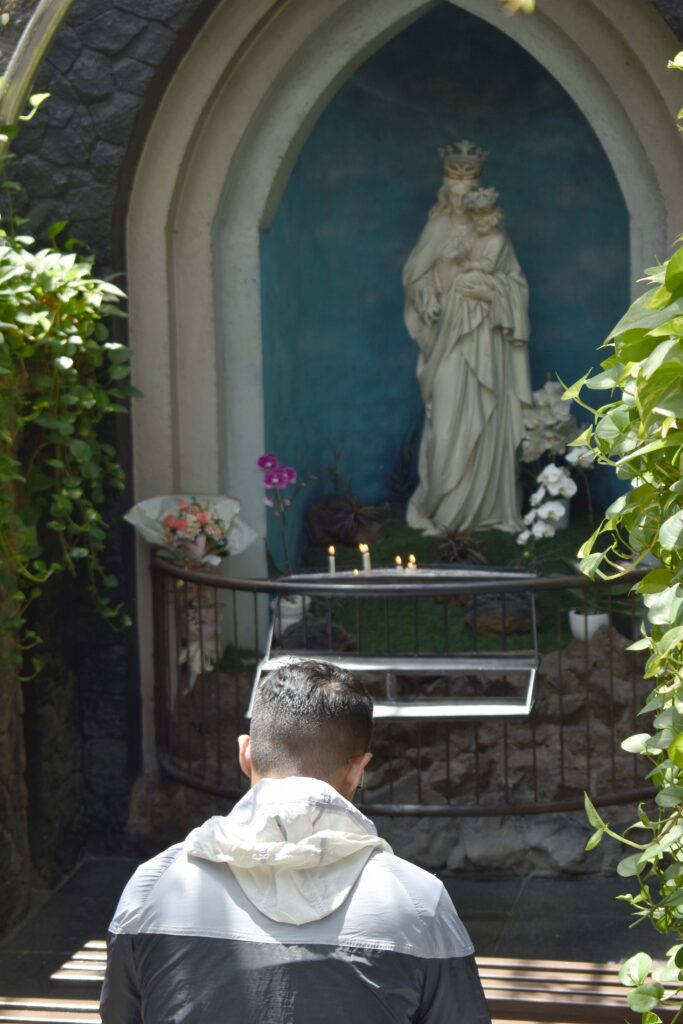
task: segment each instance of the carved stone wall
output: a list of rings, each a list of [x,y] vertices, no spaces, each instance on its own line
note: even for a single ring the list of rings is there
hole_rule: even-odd
[[[2,689],[0,713],[0,859],[4,867],[0,896],[0,929],[25,911],[30,872],[33,885],[52,885],[71,868],[83,851],[120,848],[131,786],[139,761],[139,723],[136,644],[133,634],[116,634],[92,612],[84,588],[63,577],[44,599],[34,624],[46,640],[43,672],[24,687],[24,710],[20,687]],[[121,271],[126,197],[146,119],[152,115],[156,98],[214,4],[212,0],[76,0],[60,29],[33,88],[52,95],[35,120],[24,126],[16,145],[12,175],[23,186],[16,207],[29,217],[31,232],[40,238],[54,220],[69,220],[64,237],[78,237],[95,257],[97,274]],[[131,610],[134,572],[131,542],[120,529],[120,516],[131,496],[123,495],[109,510],[111,528],[110,569],[127,582],[123,596]],[[124,419],[108,430],[124,465],[129,464],[129,423]],[[21,748],[22,712],[26,749],[26,763]]]

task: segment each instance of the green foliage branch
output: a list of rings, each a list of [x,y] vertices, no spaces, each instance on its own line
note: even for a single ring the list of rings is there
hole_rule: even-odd
[[[0,228],[0,631],[14,639],[14,663],[19,664],[40,639],[27,623],[27,608],[54,574],[84,568],[94,606],[115,624],[127,624],[127,618],[110,597],[118,581],[106,568],[103,558],[108,529],[103,515],[111,490],[123,488],[124,476],[113,446],[102,437],[101,420],[127,409],[130,350],[110,337],[106,320],[120,314],[124,293],[114,284],[92,276],[92,259],[56,248],[56,236],[64,224],[54,225],[50,246],[38,249],[32,237],[18,233],[22,225],[12,210],[12,196],[18,186],[7,177],[8,152],[0,160],[4,212]],[[16,133],[16,125],[2,129],[12,139]],[[31,97],[32,111],[44,97]],[[33,670],[39,668],[39,660],[33,657]]]
[[[595,830],[586,847],[591,850],[607,834],[630,850],[617,868],[620,875],[633,881],[633,892],[620,898],[630,902],[637,920],[648,919],[658,931],[675,937],[665,967],[655,968],[647,953],[638,953],[622,966],[621,979],[630,989],[628,1000],[631,1009],[643,1014],[643,1024],[659,1024],[656,1008],[663,1001],[675,1002],[679,1018],[683,988],[683,256],[682,235],[670,260],[646,272],[650,288],[635,301],[602,345],[610,351],[597,374],[588,373],[566,391],[564,398],[577,400],[593,414],[593,422],[574,443],[591,445],[599,462],[613,467],[618,477],[631,486],[609,506],[599,527],[579,551],[582,571],[591,577],[616,578],[638,564],[651,567],[634,589],[642,595],[650,628],[631,648],[648,652],[644,676],[653,683],[640,714],[649,717],[650,727],[621,743],[625,750],[644,757],[649,763],[648,777],[655,788],[654,807],[639,805],[635,822],[623,835],[612,830],[586,796],[586,813]],[[583,390],[609,393],[609,401],[595,409],[581,400]],[[683,71],[683,52],[669,66]]]

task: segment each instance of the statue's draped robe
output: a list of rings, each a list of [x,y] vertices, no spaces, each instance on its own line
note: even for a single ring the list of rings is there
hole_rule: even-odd
[[[522,407],[531,401],[528,354],[528,285],[507,236],[497,228],[487,236],[476,236],[470,226],[454,223],[446,211],[433,213],[404,268],[403,282],[406,294],[405,318],[408,330],[420,349],[417,374],[426,410],[419,456],[419,485],[408,503],[407,524],[426,532],[492,527],[512,532],[522,528],[517,478],[517,449],[523,434]],[[436,324],[427,324],[422,316],[429,295],[437,297],[441,311]],[[491,302],[464,296],[459,289],[469,286],[490,290]],[[464,266],[476,261],[477,269],[466,269],[453,256],[463,244],[470,247]]]

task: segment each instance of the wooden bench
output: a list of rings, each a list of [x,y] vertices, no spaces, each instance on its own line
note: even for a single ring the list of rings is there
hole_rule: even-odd
[[[50,977],[50,981],[59,986],[66,985],[70,987],[83,986],[87,989],[98,988],[103,982],[107,956],[106,941],[102,940],[90,940],[56,971]]]
[[[98,1009],[98,1000],[87,1000],[47,998],[18,998],[0,997],[0,1022],[29,1022],[47,1024],[102,1024]]]
[[[579,1024],[639,1022],[642,1016],[629,1010],[626,1000],[627,990],[618,979],[619,965],[585,962],[477,957],[480,975],[492,1017],[497,1023],[505,1020],[516,1021]],[[656,1010],[663,1021],[668,1022],[673,1018],[675,1010],[664,1005]]]
[[[629,1011],[626,1001],[627,990],[618,980],[618,965],[571,961],[517,959],[479,956],[477,960],[481,979],[493,1020],[497,1024],[514,1021],[529,1024],[620,1024],[627,1021],[638,1024],[641,1015]],[[106,963],[106,942],[93,941],[88,943],[52,975],[51,979],[56,985],[69,987],[72,991],[81,986],[94,990],[102,984]],[[665,1024],[673,1018],[674,1008],[658,1008],[658,1012]],[[0,1016],[0,1020],[58,1020],[52,1017],[4,1017]],[[86,1016],[58,1019],[87,1021]]]

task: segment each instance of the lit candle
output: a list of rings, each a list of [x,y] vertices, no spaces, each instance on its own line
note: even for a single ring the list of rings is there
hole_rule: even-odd
[[[401,571],[403,570],[402,559],[400,555],[395,556],[395,566],[397,571]]]
[[[356,576],[359,574],[359,570],[356,568],[354,568],[353,571],[353,575]]]
[[[329,546],[328,551],[328,571],[331,575],[336,572],[335,546]]]
[[[363,571],[371,571],[371,563],[369,550],[369,546],[362,542],[359,546],[359,551],[362,557],[362,567]]]
[[[416,560],[414,554],[409,554],[408,559],[408,563],[407,568],[410,570],[415,570],[417,566],[416,565]]]

